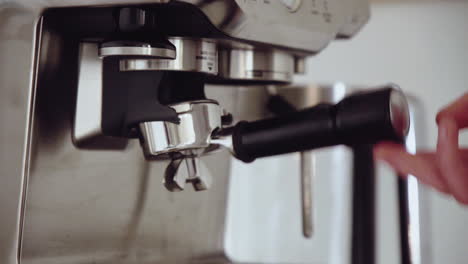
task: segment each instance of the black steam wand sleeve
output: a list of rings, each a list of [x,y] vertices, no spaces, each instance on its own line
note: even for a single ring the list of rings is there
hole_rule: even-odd
[[[257,158],[313,149],[343,144],[351,145],[364,144],[373,144],[382,140],[397,140],[401,137],[399,132],[394,127],[392,122],[390,100],[394,88],[385,88],[374,91],[357,93],[347,97],[336,105],[326,104],[321,104],[314,107],[268,119],[251,122],[240,122],[234,128],[233,135],[233,147],[237,158],[245,162],[251,162]]]
[[[235,126],[233,134],[233,146],[237,158],[245,162],[250,162],[259,157],[271,156],[281,154],[317,148],[331,145],[335,141],[333,117],[333,109],[331,105],[321,105],[309,109],[275,118],[251,122],[242,121]]]

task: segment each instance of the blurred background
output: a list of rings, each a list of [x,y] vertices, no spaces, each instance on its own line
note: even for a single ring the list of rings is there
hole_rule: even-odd
[[[296,81],[300,83],[331,83],[338,81],[353,85],[378,85],[387,81],[399,84],[403,90],[417,98],[425,115],[423,148],[434,149],[436,144],[437,128],[434,119],[438,110],[468,91],[468,1],[386,0],[372,1],[371,20],[351,41],[334,42],[319,55],[309,59],[307,63],[308,75],[297,77]],[[465,263],[468,258],[467,246],[468,242],[468,208],[460,205],[451,198],[440,194],[432,190],[427,190],[429,220],[427,241],[423,241],[433,263]],[[379,225],[383,231],[379,234],[379,263],[397,263],[395,258],[399,251],[396,247],[397,233],[391,227],[397,219],[393,216],[396,193],[384,189],[394,184],[394,175],[387,165],[379,164]],[[461,132],[460,141],[462,145],[468,146],[468,133]]]

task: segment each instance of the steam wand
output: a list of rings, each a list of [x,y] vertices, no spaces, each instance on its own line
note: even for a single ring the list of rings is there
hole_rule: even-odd
[[[242,121],[225,131],[220,131],[219,137],[211,142],[221,144],[230,149],[237,159],[246,162],[251,162],[258,158],[308,150],[344,144],[350,145],[373,144],[383,140],[400,141],[405,137],[409,129],[409,116],[408,105],[404,96],[400,89],[392,85],[387,87],[371,91],[358,92],[345,98],[336,105],[328,104],[322,104],[296,112],[291,113],[268,119],[251,122]]]
[[[163,155],[169,155],[172,161],[165,173],[165,185],[171,191],[181,190],[186,182],[193,183],[196,190],[204,190],[210,187],[211,181],[207,170],[199,159],[201,155],[222,147],[227,148],[238,159],[245,162],[251,162],[258,158],[303,151],[343,144],[353,146],[357,145],[372,144],[384,140],[400,141],[408,134],[409,124],[409,117],[408,106],[404,95],[398,87],[390,85],[383,88],[353,94],[345,98],[336,105],[328,104],[322,104],[299,111],[286,114],[277,117],[251,122],[242,121],[231,127],[226,127],[230,120],[215,100],[204,100],[185,102],[170,106],[176,113],[180,121],[176,123],[161,121],[154,121],[140,123],[141,141],[145,154],[149,159]],[[188,159],[185,164],[186,170],[181,170],[182,159]]]

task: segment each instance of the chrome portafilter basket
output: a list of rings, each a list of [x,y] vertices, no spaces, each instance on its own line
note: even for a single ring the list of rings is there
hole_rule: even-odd
[[[179,191],[183,190],[186,183],[192,183],[196,191],[208,189],[211,185],[212,180],[209,172],[202,160],[198,157],[218,149],[219,145],[212,143],[214,134],[222,129],[224,120],[224,125],[229,125],[229,115],[223,111],[217,102],[213,100],[201,100],[182,103],[170,106],[176,111],[180,123],[165,122],[161,121],[151,122],[144,122],[140,124],[141,138],[141,143],[146,157],[149,159],[167,158],[172,160],[165,171],[164,184],[169,191]]]

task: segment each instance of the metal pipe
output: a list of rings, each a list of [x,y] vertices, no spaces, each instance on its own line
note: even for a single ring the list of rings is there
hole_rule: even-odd
[[[353,176],[352,227],[352,252],[351,256],[353,264],[371,264],[375,263],[375,169],[372,149],[374,145],[359,145],[353,147]]]

